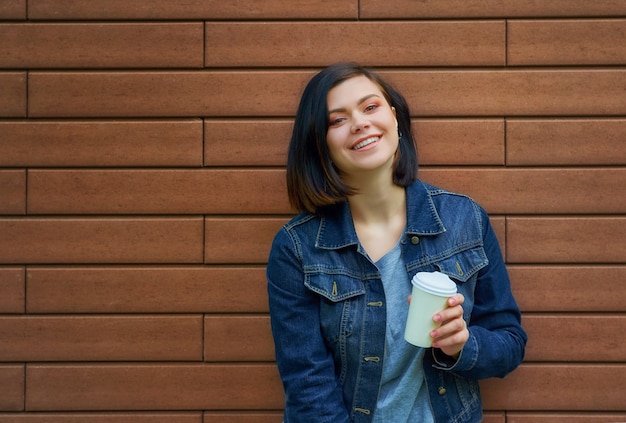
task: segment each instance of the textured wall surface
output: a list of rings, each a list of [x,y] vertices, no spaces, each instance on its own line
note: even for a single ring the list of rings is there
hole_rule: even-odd
[[[410,105],[419,148],[422,180],[474,196],[492,216],[530,338],[524,364],[506,379],[482,381],[487,423],[606,423],[626,420],[626,0],[269,0],[244,2],[219,0],[0,0],[0,423],[153,422],[196,423],[280,423],[283,398],[270,335],[264,269],[272,236],[291,214],[284,184],[284,167],[292,120],[303,85],[321,66],[349,59],[377,69],[405,94]]]

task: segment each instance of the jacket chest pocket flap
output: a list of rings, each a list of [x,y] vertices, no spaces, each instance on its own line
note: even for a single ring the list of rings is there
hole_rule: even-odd
[[[466,282],[476,273],[481,269],[489,264],[484,249],[481,247],[475,247],[470,249],[462,251],[441,260],[435,264],[439,271],[447,275],[451,278],[461,282]]]
[[[316,273],[307,275],[305,282],[305,286],[312,291],[332,302],[340,302],[366,293],[363,282],[359,279],[341,274],[336,274]]]

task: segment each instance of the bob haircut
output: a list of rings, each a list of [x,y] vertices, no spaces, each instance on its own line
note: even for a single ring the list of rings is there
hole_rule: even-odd
[[[377,74],[355,63],[337,63],[322,70],[309,81],[302,95],[296,115],[288,152],[287,169],[287,186],[290,205],[300,211],[306,211],[319,214],[323,208],[346,200],[348,196],[355,193],[355,189],[347,185],[342,179],[336,167],[332,164],[326,138],[329,125],[327,95],[332,88],[349,79],[358,76],[365,76],[379,87],[390,106],[396,108],[396,117],[400,134],[399,145],[394,163],[393,182],[397,185],[405,187],[417,179],[418,162],[417,151],[411,129],[409,108],[403,96]]]

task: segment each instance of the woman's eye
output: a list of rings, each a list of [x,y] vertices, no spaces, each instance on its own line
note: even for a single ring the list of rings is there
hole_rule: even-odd
[[[377,104],[372,104],[367,106],[366,105],[365,111],[371,111],[375,110],[378,106]]]
[[[338,118],[334,118],[329,121],[331,122],[329,122],[331,126],[337,125],[341,123],[344,119],[345,118],[339,117]]]

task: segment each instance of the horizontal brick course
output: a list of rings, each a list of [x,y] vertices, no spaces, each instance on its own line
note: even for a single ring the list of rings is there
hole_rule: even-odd
[[[9,362],[34,361],[44,362],[51,361],[178,361],[202,360],[202,320],[200,316],[144,316],[44,316],[0,317],[0,331],[4,340],[0,346],[0,360]]]
[[[60,218],[22,219],[0,219],[0,230],[5,236],[0,238],[0,263],[12,264],[17,263],[202,263],[202,220],[198,218],[169,218],[117,218],[68,219]]]
[[[85,365],[81,364],[61,365],[31,364],[26,369],[26,407],[27,411],[82,410],[213,410],[279,410],[283,404],[282,388],[275,365],[269,364],[230,365],[220,364],[207,365],[193,364],[127,364]]]
[[[325,2],[312,2],[308,0],[293,0],[288,3],[280,0],[267,0],[260,2],[249,3],[244,6],[238,3],[226,2],[219,0],[188,0],[184,2],[172,2],[168,0],[153,0],[148,3],[136,2],[128,2],[124,0],[92,0],[86,1],[64,0],[31,0],[29,4],[29,19],[75,19],[79,20],[102,19],[148,19],[152,20],[169,19],[323,19],[344,19],[349,18],[356,19],[358,15],[358,0],[344,0],[334,1],[331,8]]]
[[[131,68],[139,67],[148,68],[173,67],[182,68],[202,68],[202,55],[204,31],[202,22],[194,23],[100,23],[96,25],[83,23],[65,24],[26,23],[22,24],[0,24],[0,39],[4,40],[3,46],[0,50],[0,68],[118,68],[122,67]]]
[[[439,22],[414,22],[369,22],[241,23],[219,22],[207,23],[205,65],[209,67],[254,66],[323,66],[334,62],[355,60],[355,50],[368,50],[368,57],[358,58],[361,64],[369,66],[503,66],[505,62],[505,21]],[[349,38],[350,43],[338,42]]]
[[[515,0],[425,0],[420,1],[406,0],[360,0],[361,18],[367,19],[394,18],[407,19],[438,18],[529,17],[576,17],[599,16],[622,15],[626,14],[626,6],[620,1],[602,0],[590,2],[585,2],[574,0],[555,0],[548,2],[522,2]]]
[[[27,272],[28,287],[27,308],[29,313],[231,313],[267,313],[268,307],[265,273],[264,267],[210,267],[206,266],[176,267],[58,267],[28,267]]]
[[[212,214],[291,213],[287,199],[284,170],[220,170],[30,170],[29,175],[28,208],[30,214],[153,214],[173,213],[182,214]],[[465,193],[473,197],[491,213],[538,214],[543,213],[568,214],[579,213],[611,214],[626,212],[626,199],[617,195],[626,184],[626,169],[618,168],[544,169],[445,169],[423,168],[420,174],[424,181],[453,191]]]
[[[290,212],[286,194],[284,171],[270,170],[121,170],[32,170],[29,174],[29,186],[28,205],[30,214],[166,214],[217,214],[286,213]]]
[[[8,121],[0,122],[0,131],[3,135],[0,139],[0,166],[13,167],[19,166],[38,167],[144,167],[148,166],[191,167],[202,167],[203,126],[201,119],[174,119],[169,120],[69,121]]]
[[[626,212],[626,196],[619,195],[626,183],[626,168],[580,168],[560,169],[556,168],[520,169],[434,169],[429,168],[421,170],[421,179],[450,190],[470,195],[491,213],[504,214],[614,214]]]
[[[507,22],[507,64],[513,66],[544,65],[621,65],[626,64],[626,19],[582,20],[556,20],[521,21],[512,20]]]
[[[152,413],[146,412],[142,413],[138,412],[119,412],[115,413],[46,413],[0,414],[0,423],[83,423],[87,421],[95,423],[198,423],[202,422],[202,417],[200,412],[168,412]]]
[[[613,423],[625,421],[626,417],[626,414],[622,413],[588,413],[584,412],[578,413],[527,413],[511,412],[507,414],[508,421],[511,423]]]
[[[311,73],[307,71],[269,71],[247,72],[204,71],[181,72],[32,72],[29,76],[29,114],[34,117],[103,117],[242,116],[291,116],[296,109],[299,95]],[[620,94],[626,87],[626,71],[619,69],[589,70],[588,69],[562,70],[386,71],[380,73],[404,91],[414,116],[434,116],[551,115],[615,115],[626,114],[626,97]]]
[[[420,165],[450,164],[461,165],[504,165],[504,119],[444,119],[414,119],[412,125],[418,148]],[[285,166],[287,159],[287,150],[294,120],[274,119],[205,119],[204,124],[205,133],[204,154],[204,166]]]

